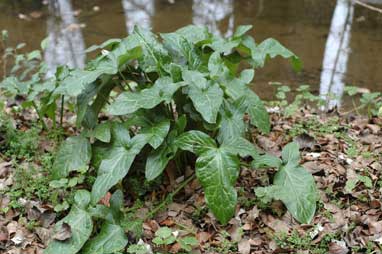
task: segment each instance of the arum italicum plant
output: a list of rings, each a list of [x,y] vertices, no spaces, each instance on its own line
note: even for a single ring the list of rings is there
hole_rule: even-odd
[[[85,190],[78,191],[71,212],[55,226],[58,231],[63,223],[71,225],[72,237],[65,241],[53,240],[45,253],[77,253],[82,249],[82,253],[109,253],[123,249],[128,243],[119,222],[123,196],[120,189],[113,193],[110,208],[99,204],[100,199],[126,177],[130,170],[135,170],[134,161],[144,162],[146,180],[151,181],[161,175],[170,161],[175,161],[181,171],[186,162],[192,165],[195,159],[195,174],[203,188],[207,205],[222,224],[226,224],[233,215],[237,201],[235,186],[240,171],[240,159],[267,161],[267,155],[260,155],[253,144],[245,138],[254,127],[264,133],[270,132],[270,121],[262,100],[248,87],[254,76],[254,69],[263,67],[267,59],[279,56],[291,59],[294,68],[298,70],[301,66],[299,58],[275,40],[268,39],[258,44],[247,33],[252,26],[239,26],[231,38],[222,38],[209,33],[205,27],[187,26],[172,33],[160,34],[160,39],[151,32],[138,27],[127,38],[110,40],[98,46],[91,47],[88,51],[101,50],[101,54],[89,63],[85,69],[72,69],[57,85],[54,94],[77,98],[76,114],[78,127],[83,129],[80,135],[68,138],[59,149],[52,172],[55,179],[66,178],[73,171],[96,170],[97,176],[90,193]],[[276,165],[281,168],[277,183],[284,182],[293,185],[284,190],[274,186],[273,190],[287,191],[299,197],[295,203],[289,199],[287,206],[298,221],[308,224],[314,215],[316,199],[311,198],[315,191],[313,177],[299,166],[298,172],[303,172],[304,180],[290,171],[297,167],[296,148],[294,148],[293,163],[288,164],[289,157],[285,155],[286,167],[282,167],[283,160]],[[99,234],[88,241],[93,229],[92,217],[103,221]],[[108,116],[107,120],[100,120],[99,114]],[[266,196],[267,189],[263,189],[262,196]],[[301,186],[310,187],[302,192]],[[291,181],[289,177],[298,177]],[[278,198],[277,194],[269,198]]]

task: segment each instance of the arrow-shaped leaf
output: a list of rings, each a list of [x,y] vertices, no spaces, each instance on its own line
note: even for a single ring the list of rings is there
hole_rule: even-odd
[[[97,236],[92,239],[86,244],[82,253],[85,254],[112,254],[123,250],[126,246],[128,242],[127,236],[125,234],[124,230],[118,225],[111,224],[106,222],[102,225],[101,230]]]
[[[102,160],[98,171],[98,175],[92,189],[92,203],[94,204],[98,202],[107,192],[107,191],[125,177],[129,170],[136,156],[147,142],[147,137],[144,135],[137,135],[131,139],[128,145],[122,146],[116,146],[111,149],[106,159]]]
[[[237,200],[237,194],[234,185],[239,174],[239,160],[236,155],[231,154],[222,149],[217,148],[213,148],[201,154],[196,161],[196,175],[204,189],[205,193],[206,202],[216,217],[222,224],[226,224],[232,217],[235,211]]]
[[[77,136],[75,137],[70,137],[64,141],[59,150],[57,154],[53,165],[52,174],[55,179],[63,178],[68,176],[71,171],[81,170],[82,169],[87,168],[89,162],[91,157],[91,147],[88,139],[81,136]]]
[[[74,254],[78,253],[90,236],[92,232],[93,227],[93,223],[91,217],[85,210],[81,209],[74,205],[71,210],[69,214],[63,219],[56,224],[55,229],[56,233],[61,228],[64,223],[69,224],[71,232],[71,237],[65,241],[53,240],[44,251],[44,254]]]

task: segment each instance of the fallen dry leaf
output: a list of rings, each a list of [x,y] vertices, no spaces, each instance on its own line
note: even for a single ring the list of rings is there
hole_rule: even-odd
[[[109,192],[107,192],[104,197],[102,197],[100,201],[99,202],[99,203],[104,205],[108,207],[110,207],[110,201],[112,194]]]
[[[17,230],[15,234],[11,239],[11,240],[15,245],[19,245],[23,243],[25,239],[24,232],[21,230]]]
[[[250,244],[249,240],[245,239],[242,239],[238,244],[238,250],[240,254],[250,254],[251,248],[251,244]]]
[[[298,143],[301,150],[302,149],[307,149],[314,150],[315,147],[317,143],[313,137],[305,133],[299,135],[294,138],[294,142]]]
[[[64,241],[68,239],[72,236],[71,226],[67,223],[63,222],[59,230],[53,235],[53,239],[59,240],[60,241]]]
[[[369,228],[369,232],[371,235],[375,235],[381,233],[382,233],[382,221],[372,221],[368,223]]]
[[[333,240],[329,245],[329,254],[347,254],[349,250],[348,249],[345,242],[343,241],[339,241]]]
[[[8,241],[9,239],[9,234],[7,228],[4,226],[0,226],[0,242],[3,241]]]

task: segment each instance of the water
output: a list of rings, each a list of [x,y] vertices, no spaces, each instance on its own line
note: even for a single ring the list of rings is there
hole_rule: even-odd
[[[282,83],[293,87],[303,84],[310,84],[314,92],[324,95],[331,91],[341,97],[345,83],[370,89],[372,91],[382,91],[382,15],[359,6],[355,6],[347,0],[171,0],[110,0],[106,1],[98,0],[79,1],[73,0],[37,1],[29,0],[2,0],[0,4],[0,30],[5,29],[9,30],[13,43],[26,42],[29,50],[38,48],[42,39],[47,38],[52,43],[43,56],[53,71],[56,66],[63,63],[81,67],[86,63],[84,49],[94,44],[100,43],[110,38],[118,38],[126,36],[136,23],[144,27],[150,27],[157,32],[169,32],[191,23],[206,25],[215,33],[228,37],[238,24],[252,24],[254,28],[252,34],[258,42],[269,37],[276,38],[299,56],[304,63],[304,70],[298,74],[294,73],[286,60],[280,59],[272,60],[264,69],[257,71],[254,83],[254,89],[263,99],[272,99],[274,88],[269,85],[270,81]],[[382,8],[382,0],[368,0],[377,6]],[[331,106],[340,105],[341,100],[333,100],[329,102]]]

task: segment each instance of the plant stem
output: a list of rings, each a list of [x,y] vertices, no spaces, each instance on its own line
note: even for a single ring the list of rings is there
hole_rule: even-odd
[[[35,102],[33,101],[32,103],[34,108],[38,115],[39,119],[39,120],[41,123],[44,130],[48,130],[47,126],[40,111],[39,110]]]
[[[64,106],[64,95],[61,96],[61,101],[60,116],[60,126],[62,129],[63,122]]]
[[[7,59],[5,58],[7,58],[5,54],[6,46],[4,41],[2,40],[0,40],[1,42],[1,46],[3,47],[1,47],[4,52],[2,57],[3,59],[3,78],[5,79],[7,75],[6,74]]]
[[[361,104],[361,105],[354,108],[353,106],[353,109],[345,112],[341,112],[342,115],[346,115],[355,111],[359,114],[361,113],[358,111],[366,107],[368,105],[364,104]],[[382,100],[382,98],[379,98],[375,100],[374,103],[376,103]]]
[[[132,92],[133,92],[132,88],[130,87],[129,83],[121,71],[119,71],[119,73],[122,78],[128,87],[131,93]]]
[[[144,220],[145,220],[152,217],[153,216],[159,211],[165,207],[166,205],[172,201],[174,196],[181,190],[189,183],[194,179],[195,179],[195,175],[192,175],[189,177],[180,184],[179,185],[174,191],[167,195],[167,197],[156,207],[146,216],[145,216]]]
[[[357,106],[356,105],[356,104],[353,98],[352,97],[352,101],[353,107],[357,114],[360,115],[360,113]]]

